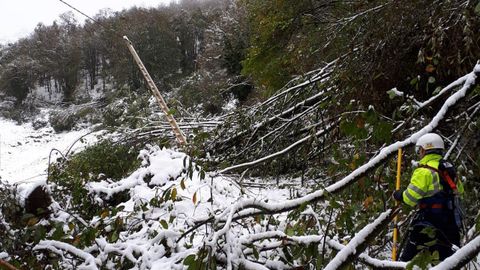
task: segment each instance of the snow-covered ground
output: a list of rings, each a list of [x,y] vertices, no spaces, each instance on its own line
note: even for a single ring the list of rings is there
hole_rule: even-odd
[[[34,181],[46,178],[49,156],[52,149],[56,149],[65,154],[73,144],[72,151],[81,148],[96,141],[96,133],[88,134],[91,132],[91,128],[86,129],[61,133],[57,134],[49,125],[35,130],[31,123],[19,125],[12,121],[0,117],[0,179],[11,183],[23,181]],[[57,151],[53,151],[51,157],[53,161],[61,155]],[[48,116],[48,111],[42,111],[40,116],[44,121]],[[76,142],[78,139],[87,134],[83,140]]]

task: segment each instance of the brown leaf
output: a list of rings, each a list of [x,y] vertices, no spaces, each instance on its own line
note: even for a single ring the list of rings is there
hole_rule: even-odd
[[[363,202],[363,207],[367,209],[368,209],[373,202],[373,196],[370,196],[366,198]]]
[[[186,190],[185,179],[182,179],[180,183],[180,185],[183,191],[185,188]]]
[[[356,124],[357,128],[362,129],[365,127],[365,119],[362,117],[358,117],[356,120]]]
[[[109,214],[109,210],[107,209],[106,209],[102,211],[100,216],[101,216],[102,219],[106,218],[106,216],[107,218]]]
[[[31,218],[27,221],[27,225],[30,226],[32,226],[38,223],[39,220],[37,219],[39,218],[33,217]]]
[[[433,65],[429,64],[425,69],[426,72],[431,73],[435,71],[436,69]]]
[[[193,203],[196,204],[197,202],[197,193],[195,192],[192,199]]]

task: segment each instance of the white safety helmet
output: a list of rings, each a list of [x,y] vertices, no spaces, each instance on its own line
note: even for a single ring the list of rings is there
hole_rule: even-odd
[[[424,149],[427,153],[428,152],[432,150],[444,150],[444,142],[442,138],[437,134],[433,133],[427,133],[419,138],[416,143],[416,152],[419,153],[420,147]]]

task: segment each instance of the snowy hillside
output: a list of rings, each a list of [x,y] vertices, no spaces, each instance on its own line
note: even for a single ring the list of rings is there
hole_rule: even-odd
[[[47,168],[51,151],[51,162],[62,156],[57,152],[59,151],[64,154],[83,148],[95,142],[99,133],[91,134],[91,129],[80,130],[56,134],[48,124],[48,111],[43,110],[36,121],[43,122],[45,126],[35,129],[31,122],[19,125],[10,120],[0,118],[0,178],[5,181],[12,183],[23,181],[31,181],[46,178]],[[82,141],[76,141],[82,137]]]
[[[116,12],[102,11],[84,21],[77,20],[75,7],[51,25],[38,24],[29,36],[7,45],[0,45],[0,269],[169,270],[261,270],[480,269],[480,24],[480,4],[475,1],[371,1],[183,0],[155,8],[136,7]],[[424,231],[433,240],[409,262],[396,261],[419,236],[410,230],[417,225],[426,226]],[[450,182],[441,172],[439,155],[417,179],[426,154],[440,154],[453,165]],[[456,252],[445,260],[434,247],[445,244]],[[451,230],[443,230],[426,215],[436,211],[441,224],[451,223]],[[427,133],[436,133],[436,142],[416,147]],[[396,200],[417,193],[408,206]]]

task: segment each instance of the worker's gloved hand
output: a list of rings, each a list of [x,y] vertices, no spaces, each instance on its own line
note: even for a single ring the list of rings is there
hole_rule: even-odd
[[[398,201],[403,202],[403,194],[404,190],[399,190],[395,191],[392,195],[393,198]]]

